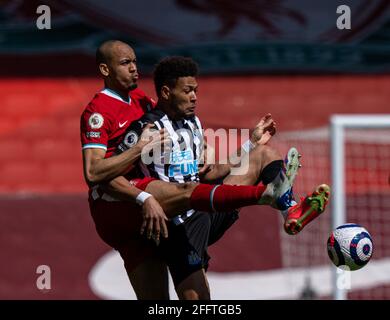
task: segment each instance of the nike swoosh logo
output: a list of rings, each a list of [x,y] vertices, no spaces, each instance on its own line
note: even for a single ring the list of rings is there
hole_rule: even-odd
[[[125,123],[119,123],[119,127],[122,128],[128,121],[123,122]]]

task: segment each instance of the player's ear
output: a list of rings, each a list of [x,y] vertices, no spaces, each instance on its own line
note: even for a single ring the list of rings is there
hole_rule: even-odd
[[[162,98],[166,100],[168,100],[170,95],[170,89],[169,87],[164,85],[165,86],[162,86],[160,91],[161,95]]]
[[[100,63],[99,66],[99,70],[102,75],[106,77],[109,75],[109,69],[107,65],[108,64],[102,63]]]

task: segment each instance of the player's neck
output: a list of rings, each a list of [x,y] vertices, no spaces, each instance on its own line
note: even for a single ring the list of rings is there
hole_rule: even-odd
[[[129,90],[125,89],[117,88],[115,86],[105,83],[105,89],[112,91],[120,97],[125,101],[128,101],[129,99]]]
[[[160,102],[158,102],[156,108],[158,108],[164,112],[169,118],[176,121],[181,120],[181,116],[176,113],[174,109],[173,111],[171,107],[166,104],[164,104]]]

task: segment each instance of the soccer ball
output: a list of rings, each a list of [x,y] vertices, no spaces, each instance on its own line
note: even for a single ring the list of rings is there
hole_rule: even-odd
[[[348,223],[340,226],[333,230],[327,242],[327,249],[330,260],[338,267],[343,269],[352,271],[360,269],[366,265],[372,257],[373,251],[373,244],[371,236],[365,228],[357,224]]]

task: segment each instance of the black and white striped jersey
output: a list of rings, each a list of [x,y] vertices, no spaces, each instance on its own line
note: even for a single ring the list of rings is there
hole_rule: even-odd
[[[145,176],[150,176],[164,181],[177,183],[194,182],[199,182],[198,166],[200,163],[204,146],[203,131],[199,119],[195,116],[190,119],[183,119],[178,121],[170,119],[164,112],[159,109],[154,109],[144,115],[138,120],[133,122],[128,128],[124,136],[124,140],[118,145],[118,153],[125,151],[135,145],[142,133],[144,127],[149,123],[154,123],[156,129],[166,128],[171,140],[171,145],[164,150],[154,148],[152,152],[142,156],[142,160],[139,165],[141,170]],[[191,210],[177,219],[175,223],[180,223],[185,217],[192,214],[194,210]]]
[[[147,123],[154,123],[157,130],[158,129],[166,128],[172,143],[167,150],[158,150],[161,154],[152,154],[152,161],[145,161],[141,164],[142,170],[146,176],[151,176],[164,181],[180,183],[189,182],[199,182],[198,167],[204,145],[202,127],[200,121],[196,116],[190,119],[185,119],[177,121],[169,119],[167,115],[162,111],[158,109],[154,109],[143,116],[138,120],[133,122],[128,128],[124,136],[124,140],[118,145],[119,152],[123,152],[136,144],[144,128]],[[155,153],[157,149],[153,149]]]

